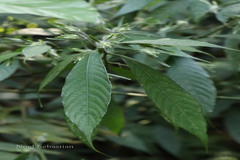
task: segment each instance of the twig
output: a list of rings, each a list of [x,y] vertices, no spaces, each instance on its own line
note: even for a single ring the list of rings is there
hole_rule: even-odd
[[[23,94],[28,93],[38,93],[38,90],[27,90],[23,91],[15,89],[0,89],[0,92],[4,92],[19,93]],[[112,94],[126,95],[133,96],[143,97],[147,97],[147,95],[143,93],[126,92],[120,92],[112,91]],[[61,92],[61,89],[43,89],[45,90],[41,90],[41,92],[46,92],[44,93],[50,92],[57,93]]]
[[[233,100],[240,100],[240,97],[236,97],[222,96],[217,96],[218,99]]]
[[[114,94],[125,95],[134,96],[143,97],[147,97],[147,95],[145,94],[140,93],[128,92],[124,93],[126,92],[117,92],[113,91],[112,93]]]
[[[28,93],[38,93],[38,90],[32,89],[34,90],[25,90],[11,89],[0,89],[0,92],[4,92],[19,93],[23,94]],[[55,93],[61,92],[61,89],[43,89],[39,92],[50,93],[48,92]]]

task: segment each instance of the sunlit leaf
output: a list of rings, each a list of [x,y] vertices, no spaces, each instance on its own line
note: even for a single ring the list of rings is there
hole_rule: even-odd
[[[26,58],[30,58],[37,55],[44,53],[50,50],[51,48],[52,47],[47,45],[41,44],[37,44],[39,45],[32,45],[27,47],[22,50],[22,52]]]
[[[177,39],[165,38],[161,38],[163,39],[149,40],[138,40],[128,41],[124,41],[121,43],[136,44],[147,44],[158,45],[175,46],[184,46],[201,47],[209,47],[222,48],[229,49],[229,48],[213,44],[207,42],[203,42],[194,40],[186,39]]]
[[[100,17],[96,10],[92,7],[88,3],[83,0],[50,0],[52,1],[40,0],[37,1],[33,0],[8,0],[6,1],[1,1],[0,4],[0,13],[5,13],[26,14],[31,14],[41,16],[51,17],[74,21],[94,22],[95,23],[100,22]]]

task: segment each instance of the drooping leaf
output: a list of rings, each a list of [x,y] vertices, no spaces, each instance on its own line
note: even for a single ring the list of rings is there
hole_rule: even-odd
[[[65,20],[76,21],[92,22],[96,23],[100,21],[100,17],[96,10],[92,7],[88,3],[83,0],[53,0],[49,1],[41,0],[36,1],[34,0],[8,0],[6,1],[1,1],[0,4],[0,13],[4,13],[25,14],[31,14],[41,16],[51,17],[63,19]]]
[[[43,44],[39,44],[35,45],[29,46],[23,49],[22,52],[26,58],[30,58],[37,55],[44,53],[50,50],[51,48],[50,46]]]
[[[228,132],[231,136],[236,142],[240,143],[240,124],[239,126],[240,118],[240,112],[237,110],[233,110],[227,114],[224,120],[226,128],[227,128]]]
[[[236,4],[234,4],[226,7],[221,10],[221,11],[217,13],[217,19],[221,21],[222,22],[226,22],[230,19],[228,18],[235,17],[239,17],[240,15],[240,3]]]
[[[211,75],[214,78],[212,79],[223,80],[232,76],[234,73],[232,66],[229,62],[221,61],[215,61],[217,62],[213,62],[210,64],[204,64],[206,67],[213,71]]]
[[[118,137],[120,136],[107,136],[106,138],[111,141],[117,144],[131,148],[142,151],[148,153],[150,152],[146,145],[145,143],[144,145],[144,140],[140,138],[133,133],[129,131],[123,131],[122,136]]]
[[[206,130],[207,132],[206,122],[203,115],[202,116],[201,107],[197,101],[185,91],[177,84],[173,81],[164,75],[157,71],[147,66],[129,58],[123,58],[128,65],[138,81],[143,87],[148,96],[155,104],[157,109],[161,114],[163,118],[171,123],[175,126],[180,127],[193,134],[199,138],[204,144],[206,148],[208,140]]]
[[[201,104],[203,113],[206,114],[212,111],[214,107],[215,103],[216,95],[216,89],[214,85],[212,80],[210,78],[209,74],[199,65],[193,60],[188,58],[177,58],[179,59],[175,59],[173,63],[171,68],[167,71],[167,76],[173,80],[185,90],[198,101],[199,104]]]
[[[154,130],[154,135],[156,139],[156,142],[163,148],[170,153],[178,157],[180,155],[181,145],[180,138],[174,132],[174,131],[169,128],[162,126],[157,126]]]
[[[109,80],[104,66],[98,53],[94,52],[84,57],[81,61],[77,63],[67,77],[64,86],[62,90],[62,102],[64,107],[64,111],[66,116],[69,127],[73,132],[76,135],[85,143],[90,147],[94,149],[92,144],[92,140],[94,136],[94,132],[97,126],[98,126],[104,115],[107,111],[107,107],[110,101],[111,97],[111,84]]]
[[[18,68],[19,64],[17,60],[15,60],[9,64],[7,63],[9,62],[6,62],[2,64],[0,64],[0,81],[1,81],[11,76]]]
[[[40,85],[39,90],[39,91],[41,90],[53,80],[61,73],[72,60],[73,59],[68,59],[64,60],[56,65],[56,66],[52,68],[44,79],[44,81],[43,79]]]
[[[149,44],[158,45],[175,46],[184,46],[201,47],[211,47],[220,48],[229,49],[229,48],[213,44],[207,42],[203,42],[194,40],[186,39],[177,39],[165,38],[161,38],[163,39],[149,40],[138,40],[128,41],[124,41],[121,43],[138,44]]]
[[[208,117],[216,117],[220,116],[220,115],[231,107],[236,101],[222,100],[218,100],[217,99],[216,104],[214,108],[213,113],[212,111],[209,115],[208,113]]]
[[[190,0],[190,11],[193,16],[194,20],[197,21],[202,17],[208,13],[211,9],[211,4],[206,0]]]
[[[128,2],[124,4],[124,6],[117,12],[115,16],[118,16],[133,12],[139,10],[143,8],[148,4],[154,1],[155,0],[128,0]]]
[[[152,9],[150,9],[151,13],[150,12],[149,17],[153,17],[160,20],[161,21],[169,21],[170,19],[174,19],[178,20],[179,16],[185,17],[185,12],[189,6],[189,1],[185,0],[178,0],[176,1],[163,1],[160,5],[159,7],[152,7]]]
[[[106,126],[106,127],[115,133],[118,134],[124,126],[124,119],[123,110],[119,107],[117,103],[112,100],[110,104],[109,103],[109,107],[107,113],[105,115],[102,120],[102,124]]]
[[[0,63],[11,58],[16,56],[22,53],[20,52],[10,52],[12,53],[1,54],[0,57]]]
[[[150,136],[148,135],[153,135],[153,128],[150,126],[145,126],[134,124],[130,124],[132,125],[127,125],[123,130],[119,136],[114,136],[116,135],[110,136],[105,136],[106,138],[107,139],[111,141],[120,145],[125,146],[130,148],[148,153],[151,153],[149,154],[156,152],[155,145],[154,146],[155,140],[153,136],[148,137]]]

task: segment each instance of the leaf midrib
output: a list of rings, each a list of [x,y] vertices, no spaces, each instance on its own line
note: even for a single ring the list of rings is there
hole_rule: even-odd
[[[88,87],[89,83],[88,81],[89,79],[89,67],[92,54],[90,54],[88,58],[86,69],[85,75],[86,79],[86,93],[87,97],[86,95],[86,101],[87,115],[87,131],[89,131],[89,114],[88,116],[89,110],[89,96],[88,98],[89,94],[89,85]]]

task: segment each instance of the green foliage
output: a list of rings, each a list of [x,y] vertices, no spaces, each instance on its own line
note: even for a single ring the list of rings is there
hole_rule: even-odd
[[[129,13],[136,11],[137,11],[143,8],[148,4],[152,2],[154,2],[154,0],[128,0],[128,2],[124,4],[124,6],[117,12],[115,16],[119,16]]]
[[[164,148],[166,150],[175,156],[178,157],[180,156],[181,145],[180,138],[176,136],[176,132],[175,134],[174,131],[166,127],[157,126],[154,131],[154,135],[156,136],[156,140],[158,144]],[[161,137],[165,137],[164,139]]]
[[[63,0],[55,0],[47,1],[41,0],[37,1],[31,0],[20,0],[22,1],[14,0],[7,1],[1,2],[0,13],[4,13],[25,14],[31,14],[35,15],[42,16],[57,18],[73,21],[97,22],[100,22],[99,15],[96,10],[83,0],[68,0],[67,2]]]
[[[138,160],[179,159],[189,160],[198,159],[210,160],[217,159],[239,159],[239,107],[240,38],[239,7],[239,0],[116,0],[112,1],[104,0],[54,0],[50,1],[18,0],[8,0],[0,2],[0,131],[0,150],[1,158],[6,160],[23,159],[35,160],[60,159],[67,160],[84,159],[112,159],[105,156],[110,155],[114,159],[134,159]],[[52,148],[66,145],[72,148]]]
[[[50,50],[51,48],[50,46],[46,45],[40,43],[39,45],[39,43],[35,44],[37,43],[34,44],[29,46],[23,49],[22,52],[26,58],[30,58],[37,55],[44,53]]]
[[[0,78],[0,82],[1,81],[11,76],[18,68],[19,64],[17,60],[12,61],[14,62],[6,62],[0,65],[0,76],[1,74]]]
[[[8,53],[0,55],[0,63],[5,61],[6,60],[10,59],[11,58],[20,54],[22,53],[20,52],[11,52],[13,53]]]
[[[158,72],[158,71],[154,70],[147,66],[136,61],[125,58],[127,59],[124,59],[134,74],[140,85],[142,85],[149,98],[155,103],[156,107],[164,118],[175,126],[180,127],[197,136],[204,144],[207,148],[207,132],[206,123],[203,116],[201,112],[201,106],[197,103],[195,99],[188,94],[179,86],[175,82]]]
[[[196,46],[201,47],[211,47],[222,48],[226,48],[224,47],[212,44],[205,42],[201,42],[194,40],[185,40],[177,39],[163,38],[165,39],[149,40],[143,40],[127,41],[122,42],[124,43],[128,43],[133,44],[131,43],[135,44],[133,43],[140,44],[145,44],[160,45],[179,46],[183,46],[198,47]]]
[[[62,91],[63,104],[66,116],[68,119],[69,124],[75,128],[79,129],[79,131],[75,132],[76,129],[72,130],[79,138],[84,142],[92,148],[94,148],[92,144],[92,140],[94,136],[94,131],[99,124],[107,110],[107,107],[110,101],[111,91],[111,84],[109,80],[104,66],[98,53],[93,52],[85,57],[77,63],[67,77],[65,84]]]
[[[112,100],[111,99],[111,103],[109,105],[108,110],[104,117],[103,118],[101,123],[105,126],[110,130],[115,133],[118,134],[120,133],[124,126],[124,115],[122,110],[118,105],[117,103]]]
[[[216,89],[208,73],[199,65],[194,61],[190,59],[184,58],[180,58],[182,59],[175,59],[171,68],[168,70],[167,75],[178,84],[183,88],[198,101],[199,104],[201,104],[203,113],[207,114],[213,111],[215,103],[216,95]]]
[[[236,111],[232,110],[234,111],[229,112],[226,116],[224,120],[225,120],[225,123],[226,127],[229,132],[229,133],[236,142],[240,143],[240,135],[239,137],[240,133],[239,135],[240,131],[240,128],[238,124],[240,117],[239,118],[240,113],[237,109]]]
[[[32,153],[27,153],[23,154],[16,158],[16,160],[40,160],[40,159],[36,154]]]
[[[217,18],[221,21],[224,22],[226,22],[230,19],[228,18],[232,18],[239,17],[240,15],[239,15],[240,13],[240,4],[232,4],[234,5],[230,5],[224,8],[217,14]]]
[[[39,90],[40,91],[52,81],[66,68],[69,63],[71,63],[71,61],[73,61],[72,57],[67,59],[66,59],[60,62],[49,71],[47,75],[42,81],[40,85]]]
[[[206,0],[190,0],[190,10],[193,15],[193,17],[195,21],[200,21],[198,20],[207,14],[207,13],[211,11],[211,7],[214,7]]]

